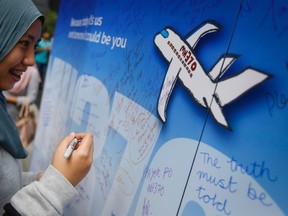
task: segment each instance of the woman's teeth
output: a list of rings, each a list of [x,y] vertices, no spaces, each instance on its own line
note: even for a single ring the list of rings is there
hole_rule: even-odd
[[[12,74],[16,76],[21,77],[22,73],[23,72],[15,71],[11,71]]]

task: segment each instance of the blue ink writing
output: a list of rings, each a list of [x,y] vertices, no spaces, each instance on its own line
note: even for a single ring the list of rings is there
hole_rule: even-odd
[[[222,167],[218,164],[218,161],[219,163],[218,158],[213,159],[210,155],[209,153],[205,152],[200,152],[200,155],[201,153],[204,157],[203,156],[204,164],[209,164],[214,167],[218,169]]]
[[[288,96],[281,94],[279,96],[278,92],[274,91],[274,93],[270,92],[268,92],[265,94],[266,98],[266,103],[268,107],[268,111],[270,116],[273,116],[273,110],[278,109],[276,110],[281,110],[287,108],[288,104]]]
[[[173,173],[172,168],[168,167],[165,167],[164,170],[163,174],[163,178],[164,180],[165,176],[170,177],[168,178],[172,177]]]
[[[231,213],[231,211],[228,211],[227,208],[227,199],[224,200],[224,202],[221,202],[217,200],[217,194],[211,195],[211,196],[208,194],[204,194],[206,189],[201,186],[196,190],[198,193],[198,199],[203,201],[203,202],[207,204],[211,204],[214,207],[220,212],[222,212],[226,215],[230,215]]]
[[[265,206],[271,206],[272,204],[271,202],[267,202],[266,200],[267,196],[266,193],[262,192],[262,193],[257,194],[256,190],[253,188],[251,183],[250,183],[248,188],[247,195],[251,200],[259,200],[261,204],[263,204]]]
[[[234,193],[238,190],[237,189],[233,187],[237,185],[237,182],[233,181],[233,177],[231,175],[228,182],[224,178],[218,179],[217,178],[212,176],[205,172],[199,171],[197,173],[200,180],[203,179],[207,182],[216,185],[214,186],[218,186],[226,191],[228,188],[229,192]]]
[[[145,197],[144,202],[142,209],[142,216],[146,216],[150,215],[150,202],[148,199],[147,202]]]
[[[251,163],[248,165],[237,163],[237,160],[232,157],[231,159],[226,162],[229,164],[230,164],[230,170],[233,172],[235,172],[239,170],[240,168],[240,172],[244,173],[242,174],[246,173],[251,176],[257,178],[262,178],[267,177],[268,180],[272,182],[274,182],[278,180],[277,176],[275,176],[273,177],[270,172],[270,169],[265,165],[265,161],[262,161],[262,163],[255,162]]]
[[[160,195],[161,197],[163,196],[165,191],[165,187],[162,185],[158,183],[154,182],[151,183],[150,182],[147,188],[147,192],[150,193],[152,193]]]

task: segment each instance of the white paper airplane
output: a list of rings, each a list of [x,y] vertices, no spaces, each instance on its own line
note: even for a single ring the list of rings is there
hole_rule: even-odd
[[[178,34],[169,27],[165,28],[162,32],[156,35],[154,39],[155,44],[161,53],[169,63],[169,67],[166,74],[158,101],[158,114],[164,123],[166,120],[166,108],[174,86],[178,78],[197,102],[202,106],[209,109],[216,121],[225,127],[230,129],[228,124],[222,111],[222,107],[229,103],[253,87],[269,78],[271,76],[251,68],[247,68],[239,74],[231,78],[223,80],[220,80],[221,76],[223,75],[236,59],[237,55],[228,55],[221,57],[209,73],[206,73],[197,59],[195,54],[194,49],[201,37],[211,32],[214,32],[218,30],[217,24],[208,22],[203,25],[195,32],[189,36],[186,40],[181,38]]]

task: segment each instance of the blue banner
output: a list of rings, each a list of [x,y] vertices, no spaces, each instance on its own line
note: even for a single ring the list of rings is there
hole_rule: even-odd
[[[93,166],[85,179],[76,187],[80,196],[64,210],[67,215],[201,215],[288,215],[288,139],[286,134],[288,118],[287,100],[288,38],[288,3],[284,1],[183,1],[152,1],[68,0],[61,2],[56,31],[42,98],[40,116],[31,165],[32,170],[45,169],[49,164],[55,148],[61,138],[71,132],[87,131],[93,133],[95,150]]]

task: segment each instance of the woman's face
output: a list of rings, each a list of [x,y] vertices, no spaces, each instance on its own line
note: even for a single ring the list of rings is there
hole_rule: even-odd
[[[28,66],[31,66],[35,64],[35,55],[34,57],[36,47],[39,42],[41,34],[42,23],[38,18],[30,27],[24,35],[20,39],[13,48],[0,62],[0,90],[8,90],[12,88],[16,82],[18,82],[21,78],[22,72],[25,72]]]

